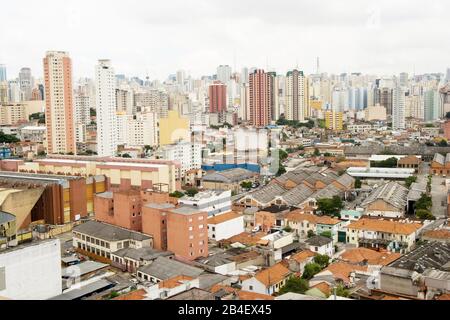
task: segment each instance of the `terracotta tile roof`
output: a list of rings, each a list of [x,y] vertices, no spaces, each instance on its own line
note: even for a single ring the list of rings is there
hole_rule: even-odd
[[[325,282],[321,282],[312,287],[317,289],[324,293],[327,296],[331,294],[331,288],[329,284]]]
[[[146,291],[144,289],[140,289],[138,290],[132,291],[115,298],[112,299],[114,300],[141,300],[145,299],[146,295]]]
[[[292,256],[291,257],[290,259],[300,263],[305,261],[309,258],[313,257],[317,254],[309,250],[305,250],[305,251],[300,252]]]
[[[211,293],[215,293],[221,290],[223,290],[227,292],[228,293],[234,293],[238,291],[238,289],[232,288],[232,287],[219,284],[215,284],[210,290]]]
[[[384,266],[387,265],[401,257],[401,254],[397,253],[385,252],[378,252],[370,249],[364,248],[356,248],[347,250],[341,255],[341,259],[352,264],[358,264],[364,262],[362,261],[367,261],[369,265],[380,265]]]
[[[159,283],[159,288],[164,288],[171,289],[179,286],[188,281],[192,281],[194,278],[186,276],[180,275],[169,279],[165,280]]]
[[[232,212],[222,214],[212,217],[208,218],[207,221],[208,224],[215,225],[228,221],[242,217],[242,215],[232,211]]]
[[[340,223],[341,221],[338,219],[332,218],[328,216],[318,216],[317,219],[317,223],[322,224],[331,225],[335,225]]]
[[[295,211],[293,211],[287,214],[285,217],[288,221],[292,221],[299,222],[307,221],[311,223],[316,224],[317,222],[317,216],[311,214],[307,214],[303,213],[299,210]]]
[[[450,294],[444,294],[442,295],[435,299],[438,300],[450,300]]]
[[[249,275],[239,275],[238,278],[240,281],[244,281],[251,278],[253,277]]]
[[[347,283],[351,282],[349,277],[352,272],[357,271],[367,271],[368,267],[353,265],[348,263],[342,262],[339,262],[331,264],[323,271],[328,271],[332,273],[336,279],[339,279]]]
[[[387,233],[396,234],[409,235],[415,232],[423,226],[418,223],[404,223],[395,221],[376,219],[372,219],[364,218],[352,223],[348,227],[348,229],[367,230]]]
[[[450,230],[442,229],[438,230],[434,230],[428,231],[423,234],[424,237],[427,237],[437,239],[450,239]]]
[[[248,301],[255,300],[274,300],[274,297],[268,295],[251,292],[245,291],[240,291],[236,294],[238,294],[239,300],[244,300]]]
[[[261,232],[254,234],[246,232],[245,232],[238,235],[232,237],[223,241],[223,242],[230,243],[234,243],[238,242],[244,245],[251,246],[256,245],[257,242],[262,238],[266,236],[265,232]]]
[[[255,275],[256,279],[267,287],[276,284],[280,282],[287,277],[288,277],[291,272],[286,267],[279,263],[277,264],[260,272]]]

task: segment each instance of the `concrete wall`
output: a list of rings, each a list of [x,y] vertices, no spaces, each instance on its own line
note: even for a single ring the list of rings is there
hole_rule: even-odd
[[[50,298],[58,295],[62,293],[61,271],[61,249],[59,240],[48,240],[38,244],[28,245],[16,250],[10,250],[0,253],[0,266],[5,266],[6,290],[0,290],[0,295],[9,299],[26,300],[41,300]]]

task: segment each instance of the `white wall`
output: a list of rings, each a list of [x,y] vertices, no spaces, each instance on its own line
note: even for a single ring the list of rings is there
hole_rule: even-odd
[[[244,217],[240,215],[240,217],[215,225],[208,224],[208,235],[210,239],[218,241],[230,238],[234,236],[242,233],[245,231],[244,224]],[[213,227],[215,227],[215,231],[211,231]]]
[[[11,299],[22,300],[43,300],[62,294],[61,265],[61,251],[60,242],[57,238],[56,240],[48,240],[35,244],[27,245],[18,249],[12,249],[0,254],[0,267],[5,267],[5,272],[6,290],[0,290],[0,296]]]

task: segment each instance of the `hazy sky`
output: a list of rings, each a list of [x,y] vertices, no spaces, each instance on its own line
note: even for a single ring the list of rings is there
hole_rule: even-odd
[[[144,77],[148,71],[150,77],[162,80],[180,68],[195,76],[214,74],[218,64],[236,65],[239,71],[243,66],[269,68],[283,73],[297,65],[307,73],[315,72],[316,56],[320,57],[321,71],[330,73],[351,72],[394,74],[404,71],[411,73],[442,72],[450,65],[450,20],[448,16],[448,0],[347,0],[343,1],[327,0],[163,0],[4,0],[0,5],[0,63],[7,64],[9,78],[16,76],[20,67],[29,66],[36,77],[42,76],[42,60],[47,50],[63,50],[69,52],[73,60],[75,77],[87,76],[92,77],[97,58],[110,58],[117,72]]]

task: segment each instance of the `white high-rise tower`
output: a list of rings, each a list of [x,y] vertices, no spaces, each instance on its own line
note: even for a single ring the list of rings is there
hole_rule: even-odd
[[[99,60],[99,63],[96,67],[96,97],[97,119],[97,148],[99,156],[115,156],[117,152],[117,126],[116,103],[116,82],[114,70],[111,65],[110,60]]]
[[[392,114],[392,126],[394,130],[400,130],[406,128],[405,117],[405,100],[406,102],[405,94],[405,90],[397,83],[395,88],[393,89]]]

